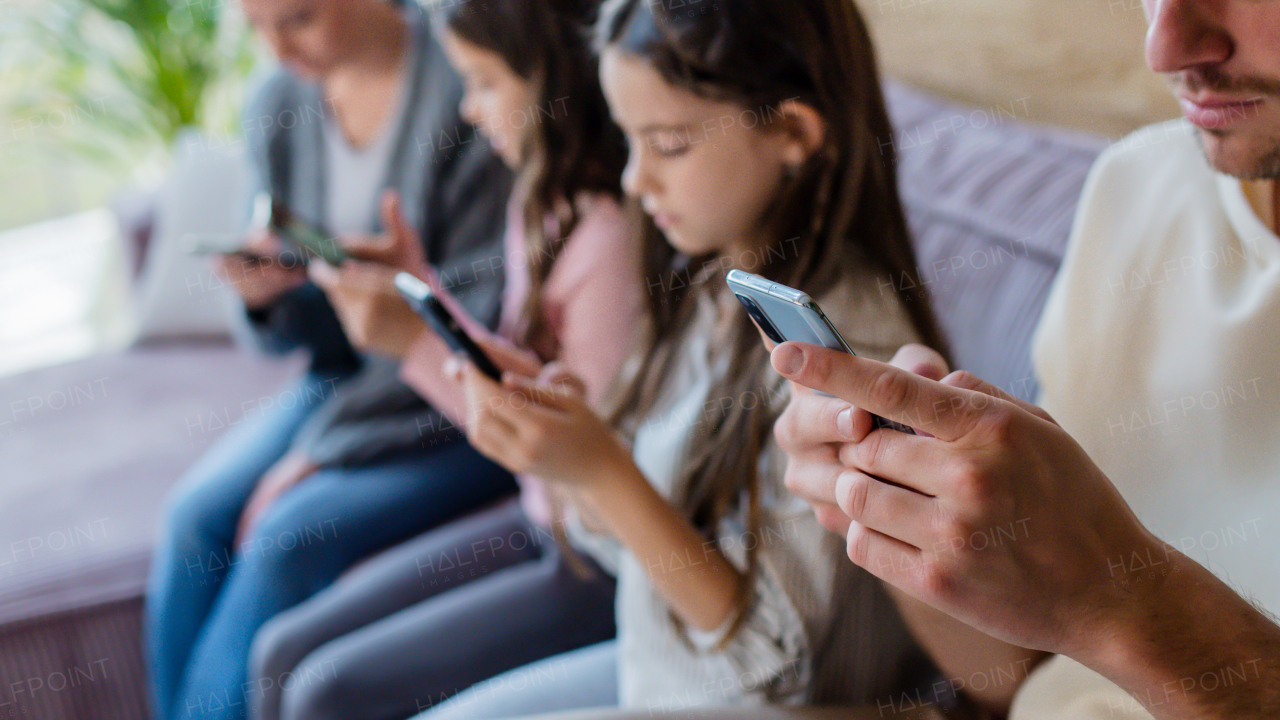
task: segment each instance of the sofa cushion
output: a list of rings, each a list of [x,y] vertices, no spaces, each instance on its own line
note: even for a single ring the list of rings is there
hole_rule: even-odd
[[[300,358],[273,362],[241,352],[226,344],[185,345],[135,349],[42,369],[0,379],[0,457],[5,462],[0,489],[0,623],[30,615],[123,597],[138,589],[146,564],[129,560],[149,548],[157,530],[161,506],[168,489],[223,430],[252,411],[301,368]],[[86,566],[122,561],[113,573],[87,573]]]
[[[882,148],[896,150],[902,196],[915,239],[921,275],[918,291],[930,293],[958,365],[1024,399],[1033,399],[1038,391],[1030,356],[1030,341],[1063,254],[1082,187],[1090,167],[1105,143],[1101,138],[1025,123],[999,111],[953,104],[891,82],[886,85],[887,100],[895,128],[894,138],[881,140]]]

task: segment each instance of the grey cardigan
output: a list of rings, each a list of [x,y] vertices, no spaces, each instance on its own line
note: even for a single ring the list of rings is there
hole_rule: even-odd
[[[504,210],[511,188],[511,174],[458,112],[462,86],[432,34],[425,13],[412,1],[404,10],[411,37],[407,92],[384,187],[398,190],[408,219],[420,232],[427,257],[473,317],[492,328],[497,322],[504,277],[502,271]],[[311,352],[311,373],[338,381],[298,432],[293,446],[324,466],[347,466],[364,464],[437,443],[450,424],[398,379],[398,363],[388,358],[358,352],[349,343],[325,294],[309,282],[266,310],[247,313],[258,346],[271,353],[285,353],[301,348]],[[322,116],[333,109],[323,100],[321,88],[281,70],[267,79],[246,111],[244,129],[257,186],[287,200],[294,213],[317,223],[324,217],[324,149]]]

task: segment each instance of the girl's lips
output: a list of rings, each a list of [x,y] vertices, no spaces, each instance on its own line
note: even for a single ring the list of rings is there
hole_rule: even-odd
[[[1194,100],[1182,95],[1179,100],[1183,112],[1193,125],[1205,129],[1224,129],[1241,121],[1257,115],[1258,109],[1263,101],[1259,99],[1240,101],[1227,101],[1205,98]]]

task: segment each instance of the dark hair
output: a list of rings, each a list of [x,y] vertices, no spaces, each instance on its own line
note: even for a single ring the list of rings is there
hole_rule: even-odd
[[[707,98],[785,116],[787,103],[803,103],[815,109],[827,123],[823,144],[792,177],[788,177],[764,216],[765,228],[776,246],[759,274],[821,298],[856,269],[890,279],[919,339],[946,355],[946,345],[927,298],[899,289],[921,283],[899,282],[919,275],[898,190],[893,149],[878,140],[891,137],[891,127],[880,85],[872,42],[852,0],[717,0],[703,4],[674,0],[613,0],[596,26],[598,51],[613,49],[645,60],[670,84]],[[758,461],[780,410],[775,403],[741,403],[702,422],[700,438],[690,444],[676,498],[689,519],[711,539],[729,509],[745,510],[749,533],[757,532],[761,521]],[[724,287],[719,283],[688,283],[651,299],[655,341],[620,407],[618,419],[641,417],[653,411],[663,385],[678,360],[677,346],[694,319],[697,287]],[[709,398],[740,398],[772,386],[767,355],[746,313],[739,315],[728,337],[729,371],[711,391]],[[710,260],[652,251],[646,277],[676,277],[684,268],[719,266]],[[744,583],[732,636],[749,613],[751,582]],[[756,553],[747,554],[747,576],[758,574]]]
[[[577,202],[584,193],[601,193],[621,199],[620,177],[626,162],[625,139],[611,120],[599,83],[596,59],[591,50],[589,29],[598,12],[599,0],[486,0],[482,3],[450,0],[437,0],[431,4],[433,21],[470,43],[499,54],[515,73],[535,84],[537,104],[527,110],[528,124],[520,139],[523,162],[517,176],[517,190],[526,198],[523,214],[529,263],[530,287],[515,340],[548,360],[553,359],[556,350],[542,313],[540,292],[560,251],[579,220]],[[548,228],[547,217],[557,220]]]

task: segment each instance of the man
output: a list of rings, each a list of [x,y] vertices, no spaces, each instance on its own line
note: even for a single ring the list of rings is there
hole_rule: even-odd
[[[1280,412],[1276,367],[1280,360],[1280,212],[1280,3],[1272,0],[1146,0],[1148,63],[1166,78],[1184,108],[1185,120],[1142,130],[1101,157],[1085,190],[1069,252],[1037,333],[1035,352],[1044,410],[1025,404],[965,373],[948,375],[937,356],[922,348],[904,348],[891,367],[792,343],[775,349],[774,366],[796,384],[837,395],[830,399],[799,388],[777,431],[789,455],[788,484],[811,501],[826,526],[846,535],[851,559],[912,595],[1002,639],[1063,654],[1032,673],[1013,708],[1013,717],[1280,717],[1280,630],[1268,616],[1280,610]],[[869,411],[905,422],[934,438],[871,429]]]

